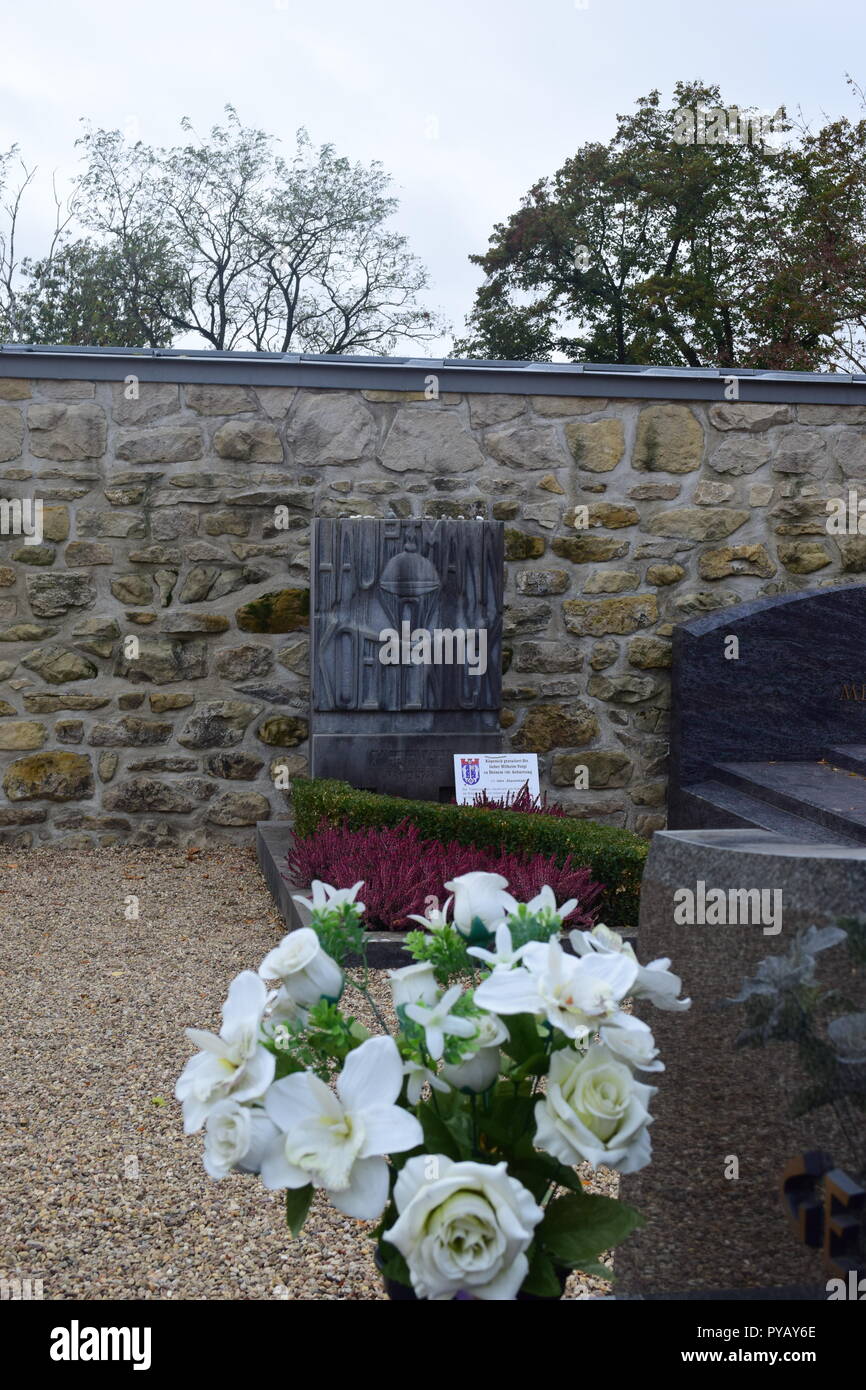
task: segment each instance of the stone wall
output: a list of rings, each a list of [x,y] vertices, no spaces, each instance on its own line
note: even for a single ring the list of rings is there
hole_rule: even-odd
[[[315,515],[484,516],[506,522],[507,644],[503,726],[513,749],[539,752],[544,784],[576,814],[649,832],[663,824],[670,637],[676,622],[751,598],[857,578],[866,568],[866,537],[828,537],[824,496],[847,494],[848,481],[866,474],[866,406],[671,403],[545,395],[448,394],[432,401],[415,392],[12,379],[0,377],[0,497],[44,499],[44,541],[28,547],[21,536],[0,537],[0,841],[24,846],[53,838],[69,844],[200,844],[248,838],[255,821],[286,814],[286,794],[273,783],[274,768],[305,771],[308,728],[309,521]],[[575,767],[589,768],[589,790],[574,790]],[[138,656],[127,654],[128,638],[138,638]],[[574,525],[586,505],[589,528]]]

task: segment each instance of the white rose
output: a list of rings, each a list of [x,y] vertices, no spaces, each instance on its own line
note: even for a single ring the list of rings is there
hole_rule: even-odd
[[[264,1152],[277,1136],[276,1127],[262,1110],[242,1105],[232,1100],[224,1100],[212,1108],[206,1121],[204,1167],[213,1179],[221,1179],[235,1166],[247,1172],[258,1172]]]
[[[544,1214],[527,1189],[508,1175],[506,1164],[486,1165],[471,1161],[454,1162],[443,1155],[423,1155],[409,1159],[398,1176],[393,1195],[400,1216],[384,1237],[402,1253],[408,1265],[414,1290],[420,1298],[436,1301],[450,1300],[461,1290],[481,1300],[514,1300],[528,1270],[527,1249]]]
[[[501,875],[478,871],[462,875],[444,884],[445,889],[454,894],[453,923],[463,935],[467,936],[471,931],[473,919],[478,918],[490,931],[518,908],[515,899],[506,892],[508,880]]]
[[[633,1068],[649,1072],[659,1072],[665,1070],[664,1064],[658,1058],[658,1050],[651,1030],[646,1023],[631,1015],[620,1013],[613,1024],[600,1028],[601,1041],[615,1054]]]
[[[605,1045],[592,1045],[583,1057],[568,1049],[559,1050],[552,1055],[546,1095],[535,1105],[536,1145],[569,1166],[587,1160],[594,1168],[603,1164],[624,1173],[636,1172],[650,1161],[651,1147],[647,1126],[652,1122],[646,1107],[657,1090],[636,1081],[629,1067],[618,1061]]]
[[[439,992],[433,965],[428,962],[420,962],[388,973],[394,1007],[417,1003],[432,1004],[436,1002]]]
[[[323,997],[338,999],[342,990],[343,976],[340,967],[321,947],[318,937],[312,928],[304,927],[289,933],[263,960],[258,973],[262,979],[280,979],[286,991],[297,1004],[303,1007],[312,1007]]]
[[[501,1019],[492,1014],[485,1014],[478,1019],[478,1030],[473,1041],[476,1051],[459,1063],[443,1065],[441,1075],[455,1089],[480,1093],[488,1089],[499,1077],[501,1057],[499,1044],[508,1039],[508,1032]]]

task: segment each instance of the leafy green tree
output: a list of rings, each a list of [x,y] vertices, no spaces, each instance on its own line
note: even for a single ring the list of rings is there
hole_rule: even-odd
[[[428,274],[390,223],[398,205],[380,163],[352,163],[327,144],[315,149],[305,131],[299,131],[292,157],[283,157],[274,138],[241,122],[233,108],[226,107],[226,121],[199,139],[188,120],[183,120],[184,143],[160,150],[128,139],[118,130],[86,129],[79,142],[85,165],[64,205],[58,197],[56,227],[45,254],[21,256],[20,211],[36,171],[17,161],[17,149],[0,154],[0,337],[20,341],[154,347],[199,341],[218,350],[245,349],[325,353],[390,352],[402,338],[425,343],[448,329],[419,299],[428,287]]]
[[[773,123],[773,144],[763,143],[745,109],[724,106],[718,87],[695,82],[676,84],[672,107],[663,107],[658,90],[639,100],[633,113],[620,116],[611,142],[586,144],[551,177],[542,178],[527,192],[518,211],[494,228],[487,253],[469,258],[486,272],[463,338],[454,345],[455,354],[549,360],[554,354],[597,362],[814,369],[861,362],[861,330],[866,319],[866,276],[860,252],[866,218],[866,127],[841,120],[777,149],[778,135],[793,129],[781,112]],[[680,112],[725,108],[727,137],[717,143],[682,140]]]
[[[176,269],[164,244],[99,246],[90,238],[71,241],[45,260],[22,262],[27,283],[19,296],[19,328],[26,328],[25,337],[31,342],[72,345],[165,347],[171,344],[173,336],[172,318],[165,308],[177,297]]]
[[[406,238],[386,227],[398,204],[388,192],[390,180],[378,163],[353,164],[326,145],[315,150],[304,130],[298,132],[294,156],[285,160],[266,132],[243,126],[233,108],[226,107],[226,124],[214,126],[207,138],[197,138],[189,120],[181,122],[189,142],[161,151],[126,141],[120,131],[87,131],[81,141],[87,169],[80,183],[80,219],[89,230],[125,253],[158,234],[171,247],[178,274],[165,285],[146,282],[161,313],[177,333],[197,335],[214,348],[320,352],[389,351],[401,337],[424,341],[437,335],[444,327],[416,299],[427,287],[427,272],[408,251]]]

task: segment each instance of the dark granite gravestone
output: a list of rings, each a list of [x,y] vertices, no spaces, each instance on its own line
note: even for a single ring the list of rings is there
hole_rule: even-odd
[[[311,566],[312,776],[343,779],[360,788],[431,800],[449,799],[453,794],[453,754],[500,752],[501,659],[504,539],[502,522],[365,518],[315,521]]]
[[[674,635],[671,746],[668,821],[670,829],[758,827],[809,843],[866,844],[866,586],[855,584],[747,603],[679,626]]]
[[[652,1164],[621,1180],[621,1197],[639,1209],[648,1223],[615,1252],[616,1296],[828,1298],[827,1280],[863,1267],[866,1243],[855,1256],[845,1227],[861,1218],[863,1198],[850,1180],[863,1181],[866,1145],[863,1109],[849,1103],[845,1086],[866,1086],[866,1063],[838,1062],[831,1071],[827,1051],[834,1017],[866,1008],[866,964],[844,939],[814,955],[814,979],[803,984],[839,991],[805,1027],[799,1008],[785,1012],[787,1039],[776,1037],[760,1046],[737,1046],[738,1037],[750,1026],[746,1005],[725,1006],[765,959],[801,950],[797,932],[827,928],[862,912],[866,897],[866,847],[790,843],[782,836],[760,831],[708,830],[655,834],[643,878],[636,950],[641,963],[668,956],[693,1004],[686,1012],[666,1012],[638,999],[634,1010],[652,1029],[666,1071],[640,1077],[659,1089],[651,1104]],[[778,921],[744,919],[729,910],[725,921],[682,920],[683,889],[700,898],[708,895],[752,892],[780,893]],[[792,1180],[789,1196],[805,1195],[811,1203],[802,1229],[786,1207],[781,1188],[791,1167],[805,1169],[804,1154],[826,1154],[818,1170],[838,1168],[833,1231],[825,1216],[829,1179]],[[753,995],[759,1006],[774,1007],[777,995]],[[778,982],[784,974],[777,968],[763,980]],[[846,1175],[850,1202],[844,1207]],[[829,1090],[837,1098],[820,1103]]]

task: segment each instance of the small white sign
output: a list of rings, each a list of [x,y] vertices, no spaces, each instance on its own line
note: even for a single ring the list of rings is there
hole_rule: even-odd
[[[474,754],[454,754],[455,791],[458,804],[472,804],[485,791],[488,797],[496,800],[515,795],[528,783],[529,795],[536,799],[540,794],[537,754],[508,754],[496,755]]]

